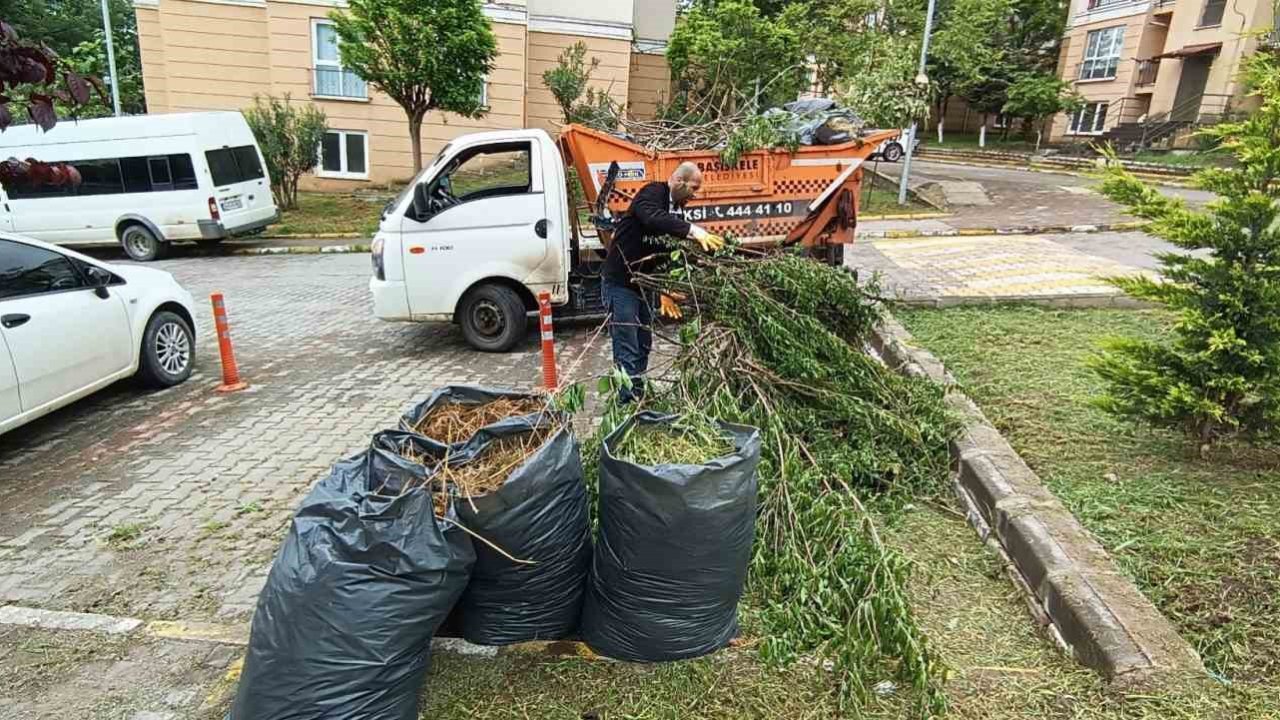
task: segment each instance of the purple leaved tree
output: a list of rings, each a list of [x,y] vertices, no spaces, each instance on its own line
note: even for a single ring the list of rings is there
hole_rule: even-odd
[[[57,122],[55,103],[74,109],[87,103],[93,90],[104,96],[101,81],[63,68],[57,54],[43,44],[37,45],[22,40],[14,28],[0,19],[0,133],[13,124],[15,108],[21,108],[29,120],[44,131],[52,130]],[[0,162],[0,184],[7,190],[44,186],[76,186],[81,180],[79,172],[70,164],[42,162],[33,158],[22,160],[12,157]]]

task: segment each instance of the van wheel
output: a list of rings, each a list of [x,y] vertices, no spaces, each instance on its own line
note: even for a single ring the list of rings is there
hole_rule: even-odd
[[[471,346],[484,352],[504,352],[510,349],[526,335],[527,321],[525,305],[516,291],[503,285],[487,284],[471,290],[460,303],[459,318],[464,337]]]
[[[167,253],[169,246],[146,227],[140,224],[135,223],[124,226],[120,231],[120,242],[125,252],[132,260],[140,262],[147,262],[163,258]]]
[[[144,332],[138,375],[141,380],[152,387],[163,388],[170,387],[186,380],[192,373],[194,362],[194,337],[192,329],[184,319],[173,312],[161,311],[151,317]]]

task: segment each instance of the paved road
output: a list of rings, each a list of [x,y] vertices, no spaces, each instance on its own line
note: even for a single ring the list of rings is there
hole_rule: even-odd
[[[213,290],[224,291],[242,373],[253,385],[249,391],[228,396],[216,394],[218,363],[209,310],[201,304],[197,372],[185,385],[159,392],[142,391],[127,381],[0,438],[0,601],[54,609],[166,619],[235,621],[247,617],[292,511],[300,497],[334,460],[362,449],[373,432],[393,425],[404,408],[442,384],[475,382],[534,387],[540,376],[538,346],[533,335],[513,354],[491,355],[471,351],[453,326],[384,323],[373,318],[367,290],[367,254],[319,256],[184,258],[155,264],[170,271],[200,299]],[[591,335],[588,325],[562,330],[561,359],[579,356]],[[600,372],[609,364],[606,343],[597,340],[580,372]]]
[[[971,166],[922,160],[913,162],[912,174],[917,180],[960,183],[979,183],[991,204],[951,208],[953,215],[940,221],[953,228],[1038,226],[1053,225],[1101,225],[1133,220],[1120,207],[1089,189],[1098,182],[1091,178],[1074,175],[1008,168]],[[1162,186],[1162,191],[1197,205],[1212,199],[1213,195],[1204,191],[1172,186]],[[900,176],[902,164],[878,163],[879,171],[896,179]]]

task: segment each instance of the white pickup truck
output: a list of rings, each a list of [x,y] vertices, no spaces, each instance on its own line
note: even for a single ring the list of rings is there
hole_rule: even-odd
[[[509,130],[463,135],[448,143],[428,166],[385,208],[371,248],[374,274],[370,281],[376,317],[384,320],[457,322],[470,345],[484,351],[503,352],[526,336],[528,317],[536,313],[538,293],[549,292],[558,317],[601,313],[598,272],[603,250],[600,233],[583,231],[570,204],[565,163],[573,165],[606,238],[610,215],[624,210],[634,193],[647,182],[666,178],[680,161],[696,161],[705,172],[702,192],[686,211],[708,230],[745,237],[752,242],[784,242],[837,251],[852,240],[861,163],[889,136],[875,135],[836,146],[806,147],[793,152],[761,150],[745,154],[736,166],[726,168],[714,151],[655,153],[609,135],[570,125],[557,143],[543,129]]]

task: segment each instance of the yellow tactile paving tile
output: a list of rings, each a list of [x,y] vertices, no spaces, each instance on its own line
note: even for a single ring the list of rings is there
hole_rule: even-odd
[[[875,248],[889,260],[900,267],[921,273],[929,282],[937,285],[945,296],[1043,296],[1119,293],[1103,281],[1104,277],[1135,274],[1143,271],[1108,259],[1086,254],[1039,236],[985,236],[888,239],[874,242]]]

